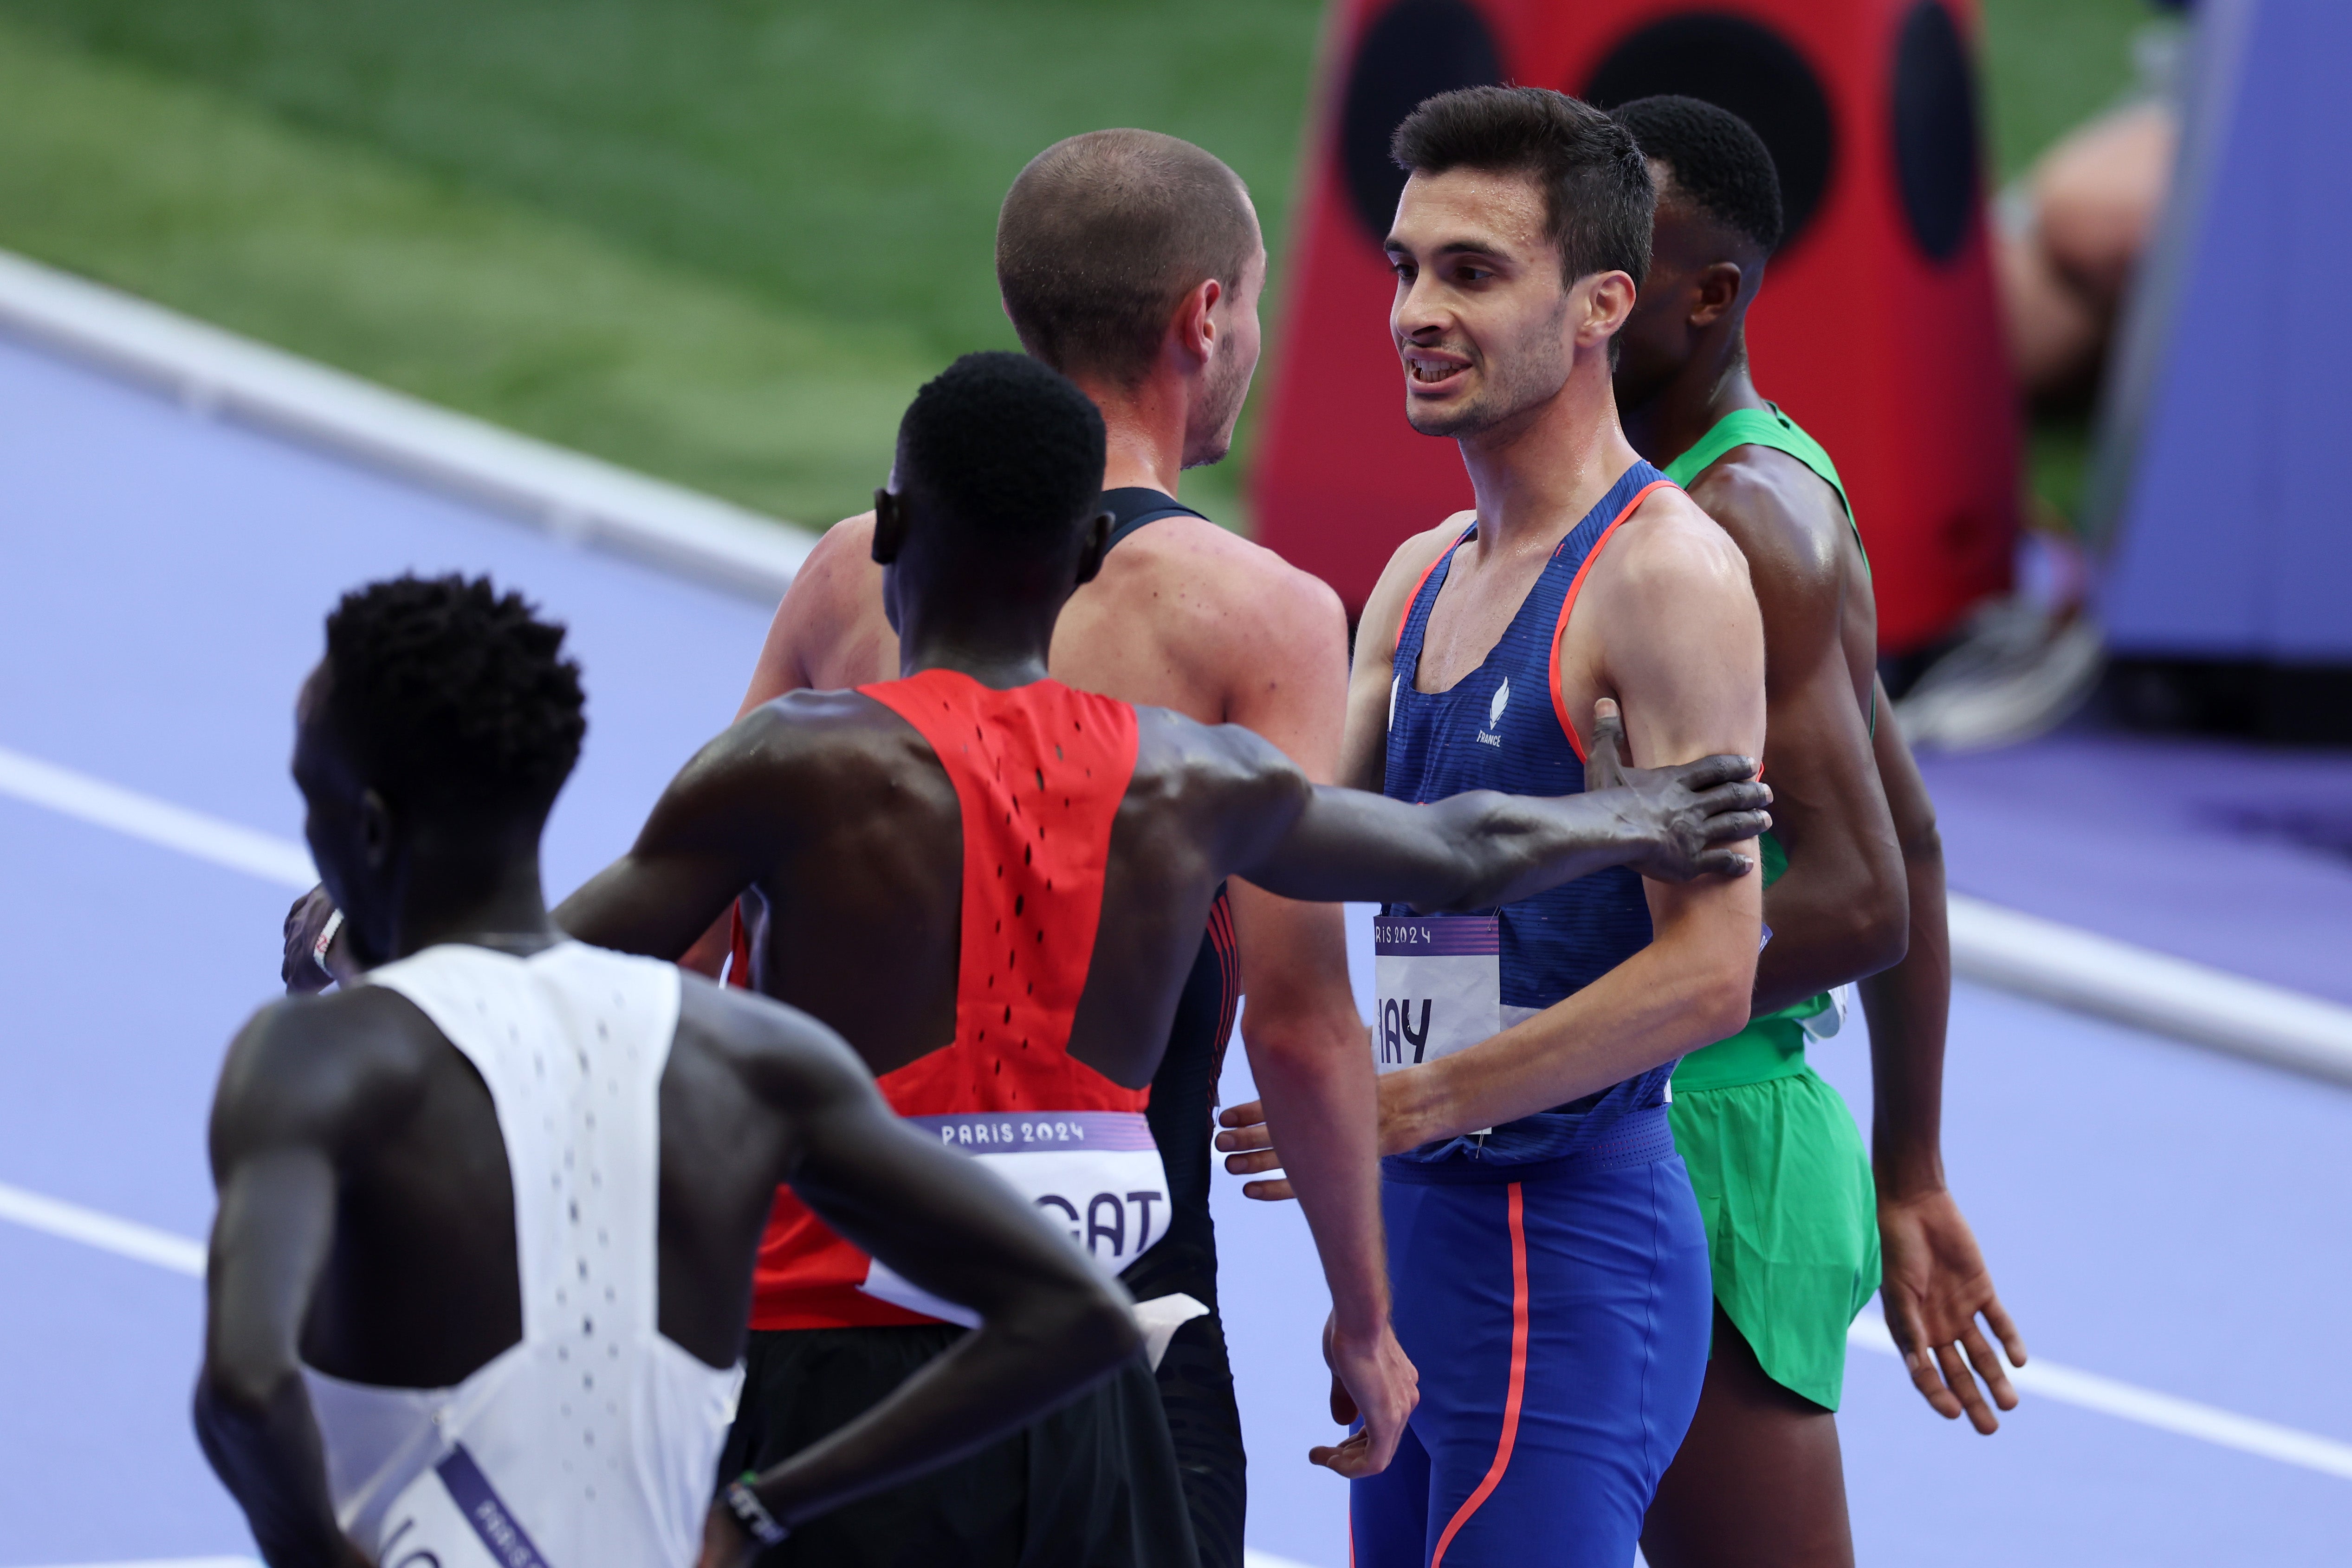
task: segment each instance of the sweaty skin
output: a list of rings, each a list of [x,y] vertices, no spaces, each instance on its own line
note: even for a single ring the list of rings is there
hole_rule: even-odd
[[[1757,829],[1769,792],[1738,780],[1740,758],[1714,757],[1622,792],[1544,800],[1477,794],[1427,809],[1316,784],[1272,744],[1238,725],[1205,726],[1166,710],[1139,709],[1139,760],[1111,833],[1100,929],[1067,1047],[1071,1056],[1130,1089],[1150,1081],[1217,883],[1241,874],[1279,896],[1319,901],[1386,896],[1429,909],[1472,908],[1622,863],[1675,877],[1746,868],[1745,855],[1713,846]],[[667,957],[683,951],[747,888],[759,903],[752,963],[761,989],[835,1021],[877,1075],[944,1045],[953,1035],[961,861],[959,806],[944,769],[916,731],[886,707],[854,691],[803,692],[763,704],[698,754],[662,796],[633,850],[565,901],[557,918],[574,935],[604,946]],[[954,668],[1000,690],[1042,678],[1054,610],[1100,560],[1105,524],[1098,519],[1059,596],[1024,604],[1016,588],[970,593],[975,563],[930,549],[912,500],[884,491],[876,534],[877,554],[902,564],[894,584],[907,672]]]
[[[1874,676],[1875,616],[1868,569],[1837,492],[1793,457],[1768,447],[1736,446],[1695,479],[1689,493],[1727,531],[1747,559],[1764,621],[1769,738],[1765,761],[1788,869],[1765,893],[1765,917],[1774,934],[1759,961],[1754,1009],[1768,1013],[1847,981],[1864,978],[1880,1110],[1874,1120],[1885,1293],[1916,1382],[1939,1412],[1968,1412],[1986,1432],[1998,1423],[1952,1349],[1969,1338],[1994,1402],[2009,1409],[2016,1397],[1969,1319],[1980,1306],[2022,1359],[1966,1225],[1944,1187],[1937,1131],[1948,970],[1943,961],[1943,882],[1931,805]],[[1661,1483],[1644,1530],[1644,1552],[1661,1568],[1720,1568],[1853,1562],[1835,1417],[1771,1380],[1718,1305],[1713,1356],[1694,1426]],[[1651,272],[1626,331],[1615,383],[1630,439],[1653,459],[1668,460],[1694,446],[1728,412],[1765,407],[1748,373],[1743,317],[1762,285],[1766,259],[1753,240],[1707,213],[1653,159],[1660,193]],[[1955,1381],[1938,1380],[1928,1346],[1942,1346]]]
[[[209,1139],[219,1204],[208,1259],[205,1366],[195,1393],[195,1426],[208,1458],[244,1509],[272,1566],[365,1561],[336,1524],[319,1432],[298,1363],[361,1384],[425,1390],[457,1385],[522,1336],[512,1186],[495,1107],[477,1070],[404,995],[363,985],[331,996],[286,998],[259,1012],[233,1043],[215,1100]],[[801,1520],[970,1451],[1110,1372],[1139,1342],[1123,1298],[1012,1193],[900,1123],[842,1040],[812,1019],[689,976],[659,1091],[658,1331],[709,1366],[730,1366],[741,1355],[756,1247],[778,1184],[788,1184],[830,1225],[925,1288],[979,1311],[983,1326],[860,1419],[761,1477],[756,1489],[779,1519]],[[504,835],[456,838],[391,812],[341,756],[320,714],[325,673],[307,686],[295,770],[310,803],[308,838],[361,950],[388,961],[449,940],[525,954],[562,940],[539,894],[536,821]],[[742,1545],[730,1516],[714,1515],[713,1539]]]
[[[1420,432],[1458,437],[1477,501],[1478,539],[1460,550],[1429,619],[1416,689],[1444,690],[1485,660],[1559,542],[1637,458],[1618,426],[1608,377],[1609,343],[1633,304],[1633,285],[1623,271],[1594,272],[1563,288],[1540,192],[1522,175],[1460,169],[1409,178],[1387,246],[1398,280],[1391,331],[1406,372],[1407,416]],[[1585,989],[1476,1047],[1379,1079],[1383,1154],[1514,1120],[1607,1087],[1732,1032],[1747,1019],[1761,918],[1756,880],[1646,887],[1654,942]],[[1761,749],[1763,641],[1744,562],[1726,535],[1678,490],[1662,489],[1639,505],[1592,563],[1560,643],[1559,677],[1566,712],[1589,714],[1602,697],[1622,701],[1630,757],[1652,765],[1727,748]],[[1391,672],[1399,625],[1421,577],[1471,519],[1460,515],[1402,545],[1381,575],[1360,626],[1342,752],[1341,781],[1369,790],[1381,786]],[[1218,1142],[1234,1173],[1258,1174],[1283,1163],[1255,1104],[1228,1110]],[[1252,1195],[1287,1196],[1286,1183],[1258,1183]]]
[[[1067,605],[1053,633],[1050,673],[1075,688],[1178,712],[1205,724],[1237,723],[1276,745],[1318,784],[1334,782],[1346,696],[1348,630],[1344,610],[1329,587],[1261,548],[1199,517],[1161,518],[1124,541]],[[1374,1075],[1349,980],[1339,910],[1290,900],[1240,881],[1230,888],[1246,1005],[1240,1026],[1253,1077],[1292,1157],[1292,1174],[1334,1301],[1327,1352],[1357,1398],[1381,1463],[1416,1399],[1414,1373],[1391,1335],[1373,1147]],[[1129,381],[1065,366],[1104,415],[1108,442],[1104,489],[1146,487],[1176,497],[1182,470],[1223,456],[1258,356],[1262,249],[1231,291],[1206,279],[1177,303],[1149,373]],[[898,640],[885,614],[869,512],[837,524],[822,539],[778,608],[740,712],[795,690],[843,689],[898,674]],[[688,961],[715,974],[728,940],[721,921]]]

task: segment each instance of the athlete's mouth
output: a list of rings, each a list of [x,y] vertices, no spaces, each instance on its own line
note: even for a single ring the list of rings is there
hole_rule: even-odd
[[[1409,352],[1403,356],[1410,380],[1419,384],[1427,385],[1443,383],[1467,368],[1466,362],[1450,356],[1441,357],[1421,353]]]

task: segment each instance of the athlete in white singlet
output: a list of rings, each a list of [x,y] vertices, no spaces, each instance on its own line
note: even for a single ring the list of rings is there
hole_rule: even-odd
[[[281,1000],[255,1017],[230,1049],[210,1134],[220,1205],[212,1240],[197,1434],[272,1565],[369,1563],[390,1568],[683,1568],[707,1545],[719,1563],[826,1509],[971,1451],[1076,1393],[1134,1354],[1139,1336],[1117,1287],[1008,1189],[897,1120],[839,1037],[799,1013],[652,961],[585,947],[555,930],[541,896],[537,842],[584,731],[576,667],[558,657],[562,633],[481,582],[400,579],[348,596],[328,623],[328,657],[303,690],[295,763],[310,845],[354,950],[378,965],[340,994]],[[779,1184],[901,1278],[976,1316],[979,1328],[856,1421],[712,1500],[714,1467],[736,1403],[754,1250]]]

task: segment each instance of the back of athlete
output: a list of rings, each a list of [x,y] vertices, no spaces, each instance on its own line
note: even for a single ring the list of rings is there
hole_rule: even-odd
[[[1329,588],[1175,500],[1181,471],[1223,457],[1256,361],[1264,254],[1247,196],[1232,172],[1197,147],[1148,132],[1106,132],[1073,138],[1040,154],[1008,193],[999,227],[998,278],[1007,310],[1031,353],[1073,377],[1104,415],[1108,437],[1102,505],[1114,515],[1113,544],[1098,575],[1075,594],[1055,626],[1048,668],[1066,684],[1212,723],[1239,723],[1277,745],[1319,783],[1333,778],[1346,680],[1347,621]],[[1210,1189],[1210,1119],[1246,967],[1250,1001],[1243,1026],[1254,1075],[1293,1150],[1292,1170],[1334,1294],[1333,1358],[1367,1415],[1382,1461],[1412,1402],[1412,1375],[1388,1328],[1370,1144],[1370,1089],[1337,913],[1238,885],[1213,909],[1153,1088],[1150,1115],[1168,1165],[1175,1215],[1168,1237],[1123,1277],[1140,1300],[1185,1293],[1213,1310],[1179,1328],[1158,1368],[1204,1568],[1240,1568],[1247,1470],[1222,1326]],[[740,711],[796,689],[848,688],[895,677],[900,666],[866,513],[829,530],[781,604]],[[1158,276],[1165,298],[1156,313],[1138,317],[1127,302],[1137,274]],[[715,973],[719,946],[703,945],[702,966]]]
[[[579,749],[582,694],[560,637],[514,597],[454,579],[381,583],[348,597],[328,623],[329,657],[304,689],[296,760],[311,847],[362,952],[388,960],[343,994],[265,1008],[234,1044],[215,1106],[211,1144],[222,1199],[213,1237],[198,1432],[273,1564],[430,1558],[450,1567],[557,1563],[684,1567],[705,1543],[712,1466],[733,1402],[754,1240],[778,1181],[930,1289],[972,1308],[983,1327],[923,1390],[908,1390],[865,1426],[737,1489],[756,1518],[791,1522],[950,1455],[1111,1368],[1136,1342],[1121,1303],[1007,1194],[972,1186],[960,1163],[898,1123],[838,1038],[774,1004],[728,994],[672,967],[564,942],[540,899],[539,828]],[[722,1548],[740,1529],[721,1515],[708,1539]],[[1069,1353],[1036,1338],[1070,1333]]]

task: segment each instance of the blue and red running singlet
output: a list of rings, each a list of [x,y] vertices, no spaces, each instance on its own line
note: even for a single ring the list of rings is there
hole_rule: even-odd
[[[1637,460],[1559,544],[1486,662],[1443,692],[1417,691],[1415,680],[1428,618],[1447,578],[1454,552],[1476,532],[1475,523],[1431,565],[1408,603],[1394,654],[1384,789],[1391,797],[1423,804],[1475,789],[1551,797],[1583,791],[1582,750],[1559,692],[1556,650],[1587,568],[1610,533],[1654,489],[1672,482],[1650,464]],[[1609,971],[1652,941],[1652,926],[1640,877],[1629,868],[1612,868],[1493,911],[1499,936],[1500,1026],[1507,1026],[1562,1000]],[[1664,1104],[1672,1062],[1595,1094],[1473,1137],[1451,1139],[1393,1158],[1409,1163],[1471,1159],[1500,1163],[1553,1160],[1582,1152],[1628,1113]],[[1383,917],[1404,917],[1403,906],[1390,905]]]

